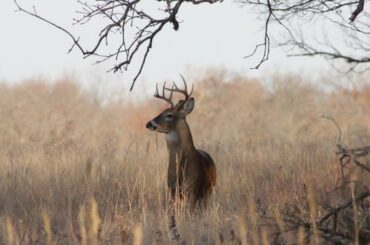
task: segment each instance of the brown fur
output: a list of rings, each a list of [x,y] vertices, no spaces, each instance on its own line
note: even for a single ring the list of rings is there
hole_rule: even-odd
[[[168,176],[168,187],[171,191],[171,195],[174,199],[177,193],[182,197],[186,196],[190,201],[193,207],[201,207],[205,206],[209,198],[216,183],[216,168],[214,162],[208,153],[204,151],[196,149],[194,145],[190,129],[186,120],[186,116],[191,112],[194,106],[194,98],[186,98],[186,100],[181,100],[178,104],[163,111],[156,117],[147,123],[147,128],[159,132],[166,133],[167,146],[169,155]]]
[[[177,128],[176,132],[178,135],[178,140],[172,141],[167,140],[167,144],[169,156],[168,181],[168,186],[173,197],[178,190],[180,196],[187,195],[193,206],[204,205],[211,194],[216,182],[216,170],[214,162],[207,152],[201,150],[197,150],[194,146],[191,133],[188,125],[185,119],[183,119],[177,122]]]

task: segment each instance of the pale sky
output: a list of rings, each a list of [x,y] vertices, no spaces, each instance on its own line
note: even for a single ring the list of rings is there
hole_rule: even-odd
[[[283,73],[290,71],[310,74],[314,71],[321,70],[325,62],[320,59],[306,58],[286,58],[283,50],[276,48],[272,49],[271,58],[258,70],[251,70],[258,60],[259,56],[248,59],[242,59],[245,55],[249,54],[263,39],[262,24],[249,8],[242,8],[232,1],[224,1],[223,3],[211,5],[207,4],[192,6],[188,4],[181,9],[177,19],[181,21],[179,31],[174,31],[170,25],[161,33],[157,36],[143,72],[137,83],[154,88],[155,82],[166,80],[178,80],[178,73],[190,76],[191,71],[196,71],[200,74],[209,67],[224,68],[235,71],[247,76],[260,77],[277,72]],[[87,82],[94,80],[98,80],[105,83],[112,82],[120,84],[130,84],[133,73],[121,74],[105,73],[112,66],[108,64],[93,65],[94,58],[83,59],[77,48],[72,53],[67,54],[72,42],[65,34],[53,27],[35,18],[19,12],[15,12],[16,8],[12,0],[0,0],[0,28],[1,32],[0,51],[0,79],[13,83],[40,76],[53,80],[66,74],[75,76],[79,80]],[[77,16],[74,12],[79,8],[75,0],[18,0],[21,5],[30,8],[35,5],[39,14],[71,30],[76,36],[80,35],[83,41],[91,47],[95,40],[93,28],[84,26],[72,27],[72,18]],[[135,67],[131,67],[132,72],[136,71]]]

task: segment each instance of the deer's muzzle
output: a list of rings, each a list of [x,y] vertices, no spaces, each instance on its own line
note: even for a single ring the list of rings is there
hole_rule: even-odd
[[[146,128],[148,128],[150,130],[156,130],[157,128],[156,124],[151,121],[150,121],[146,124]]]

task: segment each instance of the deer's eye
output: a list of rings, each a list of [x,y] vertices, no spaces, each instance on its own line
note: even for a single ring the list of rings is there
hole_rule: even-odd
[[[172,114],[167,114],[166,117],[168,119],[173,119],[174,117],[174,115]]]

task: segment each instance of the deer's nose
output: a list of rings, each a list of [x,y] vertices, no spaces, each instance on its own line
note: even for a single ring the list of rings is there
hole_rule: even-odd
[[[155,130],[157,127],[151,122],[153,121],[149,121],[146,125],[146,129],[147,128],[151,130]]]

